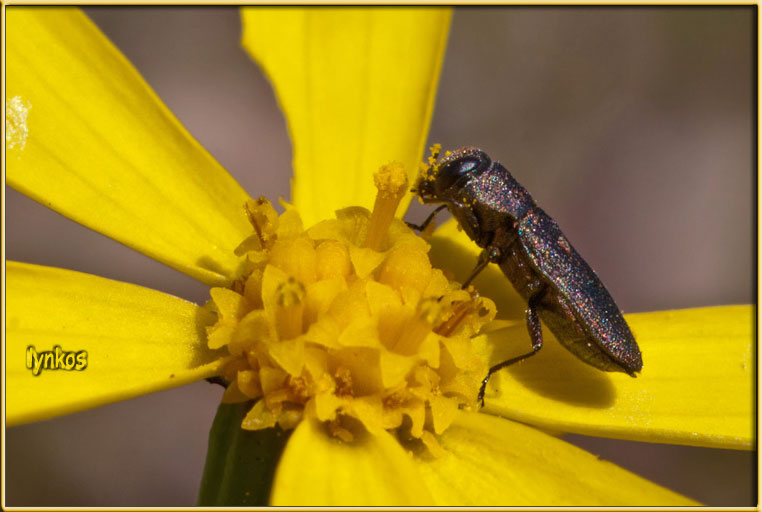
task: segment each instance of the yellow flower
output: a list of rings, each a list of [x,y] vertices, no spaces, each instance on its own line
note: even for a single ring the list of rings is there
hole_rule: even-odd
[[[326,435],[317,421],[301,421],[286,445],[273,485],[271,504],[665,504],[688,504],[692,502],[525,424],[550,430],[648,441],[742,449],[753,446],[751,331],[752,308],[726,307],[627,316],[645,356],[646,369],[638,379],[598,373],[571,358],[551,340],[533,362],[496,374],[482,415],[458,411],[438,441],[443,450],[437,458],[410,456],[386,430],[345,445]],[[6,139],[8,183],[64,215],[221,290],[232,285],[243,270],[235,249],[252,231],[241,209],[251,198],[184,130],[121,55],[75,10],[8,9],[8,66]],[[261,63],[276,87],[294,142],[294,203],[306,227],[332,216],[335,210],[355,204],[372,207],[371,171],[394,159],[413,170],[421,156],[449,21],[448,10],[341,10],[246,9],[244,44]],[[207,348],[207,329],[218,320],[210,310],[152,290],[69,271],[10,262],[7,267],[7,420],[10,425],[47,418],[220,374],[231,357]],[[33,372],[41,353],[57,345],[66,351],[86,351],[86,367]],[[490,335],[498,358],[528,340],[523,325],[505,325]],[[434,252],[454,242],[471,265],[477,249],[449,223],[431,240]],[[510,308],[502,276],[487,278],[503,284],[499,294],[481,293]]]

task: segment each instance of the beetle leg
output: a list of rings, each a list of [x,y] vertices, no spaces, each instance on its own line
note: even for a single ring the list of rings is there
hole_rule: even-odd
[[[546,286],[540,285],[529,298],[526,313],[526,321],[532,344],[532,351],[499,363],[490,368],[487,375],[483,380],[478,395],[478,400],[484,407],[484,396],[487,384],[492,374],[504,368],[527,358],[535,354],[542,348],[543,344],[542,327],[537,312],[537,306],[539,302],[544,296],[547,290]]]
[[[509,253],[508,251],[517,238],[508,233],[504,230],[498,230],[487,243],[486,247],[480,255],[476,266],[469,277],[462,286],[464,290],[490,262],[500,264]]]
[[[405,222],[408,227],[416,231],[423,232],[426,228],[434,219],[437,214],[448,206],[446,204],[442,204],[432,211],[432,213],[419,225],[414,224],[409,222]]]
[[[490,262],[499,262],[502,256],[502,254],[499,248],[495,246],[490,246],[483,250],[478,259],[476,266],[467,280],[463,284],[461,289],[466,289],[469,285]]]

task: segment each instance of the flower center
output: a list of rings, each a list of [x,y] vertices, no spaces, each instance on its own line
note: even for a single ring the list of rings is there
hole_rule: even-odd
[[[226,347],[233,357],[222,374],[229,383],[223,402],[257,401],[241,424],[244,429],[293,428],[305,417],[328,423],[331,433],[345,441],[352,441],[359,427],[371,433],[394,429],[401,437],[421,439],[433,452],[436,445],[434,434],[440,434],[450,425],[458,408],[474,408],[479,385],[487,370],[485,343],[474,335],[496,315],[494,303],[448,280],[440,269],[432,268],[428,255],[430,245],[393,215],[408,186],[401,164],[388,164],[375,174],[378,193],[373,212],[357,206],[337,211],[335,219],[325,220],[305,230],[297,211],[287,203],[281,216],[265,198],[248,202],[245,209],[254,231],[235,251],[247,261],[247,271],[229,288],[212,288],[211,297],[219,319],[208,331],[208,345],[214,349]]]

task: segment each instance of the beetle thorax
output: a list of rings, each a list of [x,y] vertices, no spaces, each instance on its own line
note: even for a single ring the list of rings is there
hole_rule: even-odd
[[[493,162],[489,169],[470,180],[466,187],[467,193],[472,199],[473,209],[482,217],[487,216],[494,217],[493,221],[501,223],[508,222],[516,222],[525,216],[527,212],[536,206],[531,196],[511,175],[499,162]]]

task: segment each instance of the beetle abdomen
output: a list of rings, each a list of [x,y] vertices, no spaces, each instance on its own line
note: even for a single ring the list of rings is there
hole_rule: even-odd
[[[540,315],[559,340],[582,359],[602,369],[623,371],[631,375],[642,369],[642,360],[640,352],[632,334],[618,307],[596,274],[571,245],[553,220],[537,207],[518,223],[518,239],[532,267],[555,292],[548,299],[556,300],[541,301]],[[599,350],[604,352],[618,368],[604,368],[594,363],[599,360],[604,367],[608,364],[593,354]],[[584,330],[586,340],[582,340],[576,335],[580,329]],[[586,347],[587,342],[593,343],[595,347]]]

